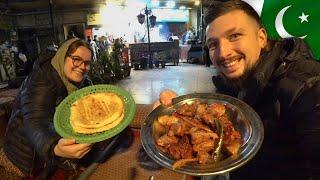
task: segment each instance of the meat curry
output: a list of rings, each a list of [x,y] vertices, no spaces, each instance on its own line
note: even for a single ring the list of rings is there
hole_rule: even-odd
[[[186,103],[177,108],[171,115],[161,115],[155,122],[154,126],[161,135],[154,137],[158,148],[161,151],[170,156],[176,161],[173,166],[173,168],[178,168],[183,166],[190,162],[196,162],[200,164],[204,164],[212,162],[214,163],[226,158],[237,153],[242,145],[242,139],[240,133],[235,129],[228,113],[228,107],[222,103],[211,103],[213,104],[204,103],[199,100],[195,100],[191,105]]]

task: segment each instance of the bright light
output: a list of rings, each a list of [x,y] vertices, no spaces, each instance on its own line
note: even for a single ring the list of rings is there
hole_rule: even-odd
[[[128,0],[126,1],[126,5],[128,8],[126,9],[133,9],[131,8],[136,9],[141,9],[145,7],[145,3],[140,1],[134,0]]]
[[[105,32],[108,32],[108,34],[112,34],[115,38],[124,36],[124,34],[129,34],[132,30],[127,26],[132,22],[137,21],[136,15],[140,12],[139,9],[135,8],[136,7],[128,8],[124,7],[111,2],[110,2],[105,6],[100,9],[101,19],[102,28],[103,28]]]
[[[166,6],[169,8],[174,8],[175,6],[175,2],[173,1],[167,1]]]
[[[200,5],[200,1],[199,0],[195,0],[194,4],[195,6],[199,6]]]
[[[100,8],[100,13],[96,15],[99,19],[99,23],[102,27],[98,30],[93,32],[95,35],[102,36],[102,35],[111,37],[112,38],[117,38],[122,37],[129,43],[146,42],[146,37],[147,32],[146,23],[140,24],[137,19],[137,15],[140,13],[144,13],[144,9],[146,6],[145,0],[108,0],[104,6]],[[183,6],[179,9],[175,9],[176,2],[172,1],[167,1],[165,9],[159,8],[159,0],[148,0],[148,8],[152,9],[152,14],[157,16],[157,22],[188,22],[189,15],[189,11]],[[150,35],[151,41],[159,42],[166,41],[169,33],[164,33],[168,29],[166,25],[161,24],[157,24],[155,27],[150,29]]]
[[[158,0],[152,0],[151,2],[151,6],[154,7],[159,7],[159,3],[160,4]]]
[[[157,18],[157,22],[188,22],[189,20],[189,12],[188,10],[184,10],[169,8],[171,9],[168,8],[164,9],[153,9],[153,16],[154,14]]]

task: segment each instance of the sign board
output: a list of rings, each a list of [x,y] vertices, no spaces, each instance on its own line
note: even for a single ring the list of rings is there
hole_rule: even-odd
[[[100,25],[101,23],[101,14],[97,13],[95,14],[88,14],[87,17],[87,25]]]

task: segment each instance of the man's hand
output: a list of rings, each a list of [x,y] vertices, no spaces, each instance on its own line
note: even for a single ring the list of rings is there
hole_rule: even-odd
[[[176,97],[177,97],[177,95],[174,91],[170,90],[165,90],[161,92],[159,98],[159,100],[154,103],[153,108],[154,109],[160,105],[163,104],[161,105],[170,106],[172,103],[172,99]]]
[[[91,150],[91,144],[77,144],[75,140],[76,139],[69,139],[61,138],[58,142],[58,143],[54,148],[54,154],[57,156],[68,158],[80,159],[81,158]]]

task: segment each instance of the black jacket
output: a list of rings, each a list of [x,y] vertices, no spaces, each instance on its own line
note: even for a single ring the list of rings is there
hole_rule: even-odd
[[[53,119],[55,108],[67,95],[67,91],[60,77],[51,64],[50,58],[36,63],[33,71],[25,80],[21,86],[7,127],[4,144],[4,151],[7,156],[21,171],[29,175],[36,174],[44,170],[43,167],[51,168],[55,166],[53,149],[57,142],[61,137],[55,132],[53,124]]]
[[[306,44],[300,39],[290,38],[276,42],[271,50],[260,57],[259,63],[246,89],[236,90],[227,85],[220,76],[213,77],[213,82],[217,88],[217,92],[228,94],[243,100],[256,110],[263,122],[265,131],[265,137],[261,148],[256,156],[247,164],[231,173],[231,180],[238,179],[282,179],[297,179],[302,180],[311,178],[316,179],[320,179],[320,82],[320,63],[312,60],[312,56]]]
[[[40,172],[43,177],[48,177],[54,173],[61,159],[54,156],[54,152],[53,150],[58,141],[61,137],[55,131],[53,123],[53,118],[56,106],[68,95],[66,88],[57,72],[51,64],[52,55],[40,61],[35,64],[33,72],[28,76],[21,86],[6,130],[4,145],[4,151],[6,155],[21,171],[30,176],[38,176]],[[100,147],[97,142],[89,154],[94,154],[94,150],[103,150],[103,147]],[[87,79],[83,85],[88,85]],[[101,143],[100,144],[106,145],[107,144]]]

